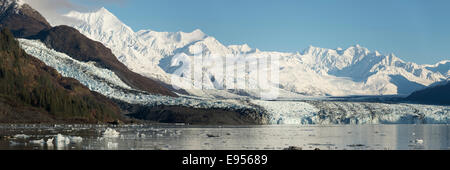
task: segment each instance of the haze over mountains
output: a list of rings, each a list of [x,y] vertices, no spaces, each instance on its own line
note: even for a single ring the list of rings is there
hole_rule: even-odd
[[[170,77],[177,71],[177,76],[181,73],[185,75],[192,74],[193,70],[188,68],[180,70],[179,65],[173,64],[173,56],[180,53],[193,54],[196,48],[202,49],[204,63],[210,63],[218,60],[213,55],[233,57],[233,61],[249,62],[248,56],[254,56],[258,58],[276,58],[280,60],[280,67],[275,69],[280,72],[279,82],[268,82],[271,87],[280,89],[282,95],[289,96],[335,96],[358,95],[407,95],[413,92],[424,88],[434,83],[446,80],[450,77],[450,60],[443,61],[435,65],[422,65],[404,61],[392,54],[382,54],[377,51],[372,51],[359,45],[352,46],[346,49],[328,49],[311,46],[301,52],[293,53],[267,52],[252,48],[245,44],[225,46],[213,37],[205,34],[200,30],[196,30],[190,33],[178,32],[159,32],[148,30],[134,31],[105,8],[101,8],[97,11],[86,13],[72,11],[64,16],[80,22],[65,23],[72,26],[91,39],[101,42],[112,50],[119,60],[131,70],[147,77],[158,79],[166,83],[185,88],[190,94],[202,96],[228,97],[233,95],[226,91],[221,90],[231,73],[220,72],[227,69],[218,69],[219,66],[209,66],[203,69],[198,69],[206,76],[201,83],[205,89],[215,89],[221,92],[194,89],[191,85],[199,82],[186,81],[172,82]],[[246,70],[245,77],[255,74],[255,70]],[[245,90],[245,95],[258,96],[251,90]],[[256,90],[262,85],[250,80],[250,84],[254,84]],[[194,63],[194,60],[182,64]],[[247,58],[241,58],[245,54]]]

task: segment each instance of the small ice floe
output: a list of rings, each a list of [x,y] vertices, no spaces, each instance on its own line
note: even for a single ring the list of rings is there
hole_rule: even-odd
[[[143,133],[137,132],[136,137],[137,138],[144,138],[147,136]]]
[[[21,134],[14,135],[14,138],[21,139],[26,139],[30,137],[29,135],[22,134]]]
[[[75,136],[71,136],[70,138],[69,136],[70,142],[71,143],[75,143],[73,144],[80,143],[84,140],[83,139],[82,137]]]
[[[118,147],[118,143],[112,142],[108,142],[107,145],[107,149],[117,149]]]
[[[57,146],[64,145],[68,145],[70,142],[70,138],[60,134],[57,134],[54,139],[54,141]]]
[[[417,144],[422,145],[424,142],[424,140],[422,139],[416,139],[414,142]]]
[[[118,138],[120,134],[120,133],[113,129],[109,128],[108,127],[105,131],[104,133],[103,131],[103,137],[106,138]]]
[[[53,145],[54,138],[49,138],[48,140],[47,138],[46,144],[50,146]]]
[[[17,146],[21,144],[19,143],[14,141],[10,141],[10,146]]]
[[[38,140],[32,140],[28,143],[35,144],[42,145],[46,143],[44,140],[45,139],[42,139]]]

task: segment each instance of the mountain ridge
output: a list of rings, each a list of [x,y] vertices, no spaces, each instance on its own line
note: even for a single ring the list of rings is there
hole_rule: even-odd
[[[72,11],[64,16],[79,20],[79,23],[68,23],[90,38],[100,42],[111,49],[121,62],[125,64],[131,70],[147,77],[151,77],[176,86],[183,86],[183,83],[172,82],[171,78],[177,68],[170,64],[175,54],[184,53],[189,55],[193,54],[195,48],[203,48],[203,55],[207,57],[207,62],[214,62],[212,55],[216,54],[224,56],[231,55],[257,55],[261,57],[274,56],[281,59],[280,80],[281,90],[290,92],[294,94],[343,96],[348,95],[388,95],[401,94],[406,95],[423,87],[448,78],[449,74],[442,74],[443,70],[450,70],[449,66],[443,65],[441,69],[431,65],[421,65],[410,62],[405,62],[393,54],[384,55],[377,51],[371,51],[359,45],[351,46],[345,49],[329,49],[310,46],[301,52],[293,53],[262,51],[252,48],[247,45],[233,45],[225,46],[213,37],[205,34],[200,30],[196,30],[190,33],[177,32],[173,33],[144,30],[135,32],[126,25],[104,7],[97,11],[85,13]],[[211,77],[220,77],[217,71],[210,69],[200,74],[206,74]],[[206,81],[202,84],[208,88],[213,84],[220,84],[224,82]],[[195,95],[203,95],[204,91],[196,93],[195,89],[189,92]],[[106,31],[102,30],[105,25],[114,25]],[[180,70],[184,74],[191,74],[189,70]],[[103,24],[113,17],[112,24]],[[241,60],[246,58],[235,57],[234,60]],[[412,86],[415,88],[405,89],[405,86]],[[246,72],[245,75],[251,75],[251,72]],[[101,19],[103,22],[93,22]],[[319,86],[315,84],[324,84]]]
[[[38,39],[45,43],[48,46],[62,52],[70,54],[78,60],[83,61],[90,61],[95,62],[102,67],[110,69],[116,73],[123,81],[132,87],[149,93],[172,96],[176,96],[176,94],[172,92],[162,83],[156,80],[142,76],[131,71],[119,61],[117,59],[111,51],[101,43],[93,41],[86,37],[77,30],[66,26],[62,26],[52,27],[42,15],[27,4],[17,0],[1,0],[0,2],[2,11],[0,14],[0,28],[7,28],[11,30],[16,38]]]
[[[0,0],[0,28],[7,28],[13,33],[15,37],[23,38],[34,35],[38,33],[43,30],[48,29],[51,27],[45,18],[38,12],[32,8],[27,4],[19,0]]]

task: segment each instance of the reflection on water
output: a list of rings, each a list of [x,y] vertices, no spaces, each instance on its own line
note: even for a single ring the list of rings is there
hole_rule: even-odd
[[[78,150],[152,150],[157,149],[170,150],[279,150],[292,146],[300,147],[305,150],[315,149],[338,150],[353,150],[357,149],[380,150],[404,150],[415,149],[448,150],[450,146],[449,137],[450,133],[448,125],[375,125],[353,126],[186,126],[164,125],[130,125],[110,128],[97,125],[56,125],[52,126],[36,125],[0,125],[0,149],[5,150],[11,149]]]

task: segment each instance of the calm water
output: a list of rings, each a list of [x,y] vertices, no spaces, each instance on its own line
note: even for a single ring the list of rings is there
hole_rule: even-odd
[[[93,125],[58,125],[54,126],[32,125],[0,125],[0,150],[20,149],[78,150],[151,150],[156,149],[173,150],[279,150],[292,146],[302,147],[305,151],[317,148],[331,150],[352,150],[356,149],[381,150],[402,150],[419,149],[446,150],[450,149],[450,132],[449,125],[385,125],[343,126],[200,126],[146,125],[111,127],[120,135],[104,135],[105,130],[109,127]],[[64,135],[59,137],[59,141],[54,137],[58,134]],[[50,138],[54,141],[47,142]]]

